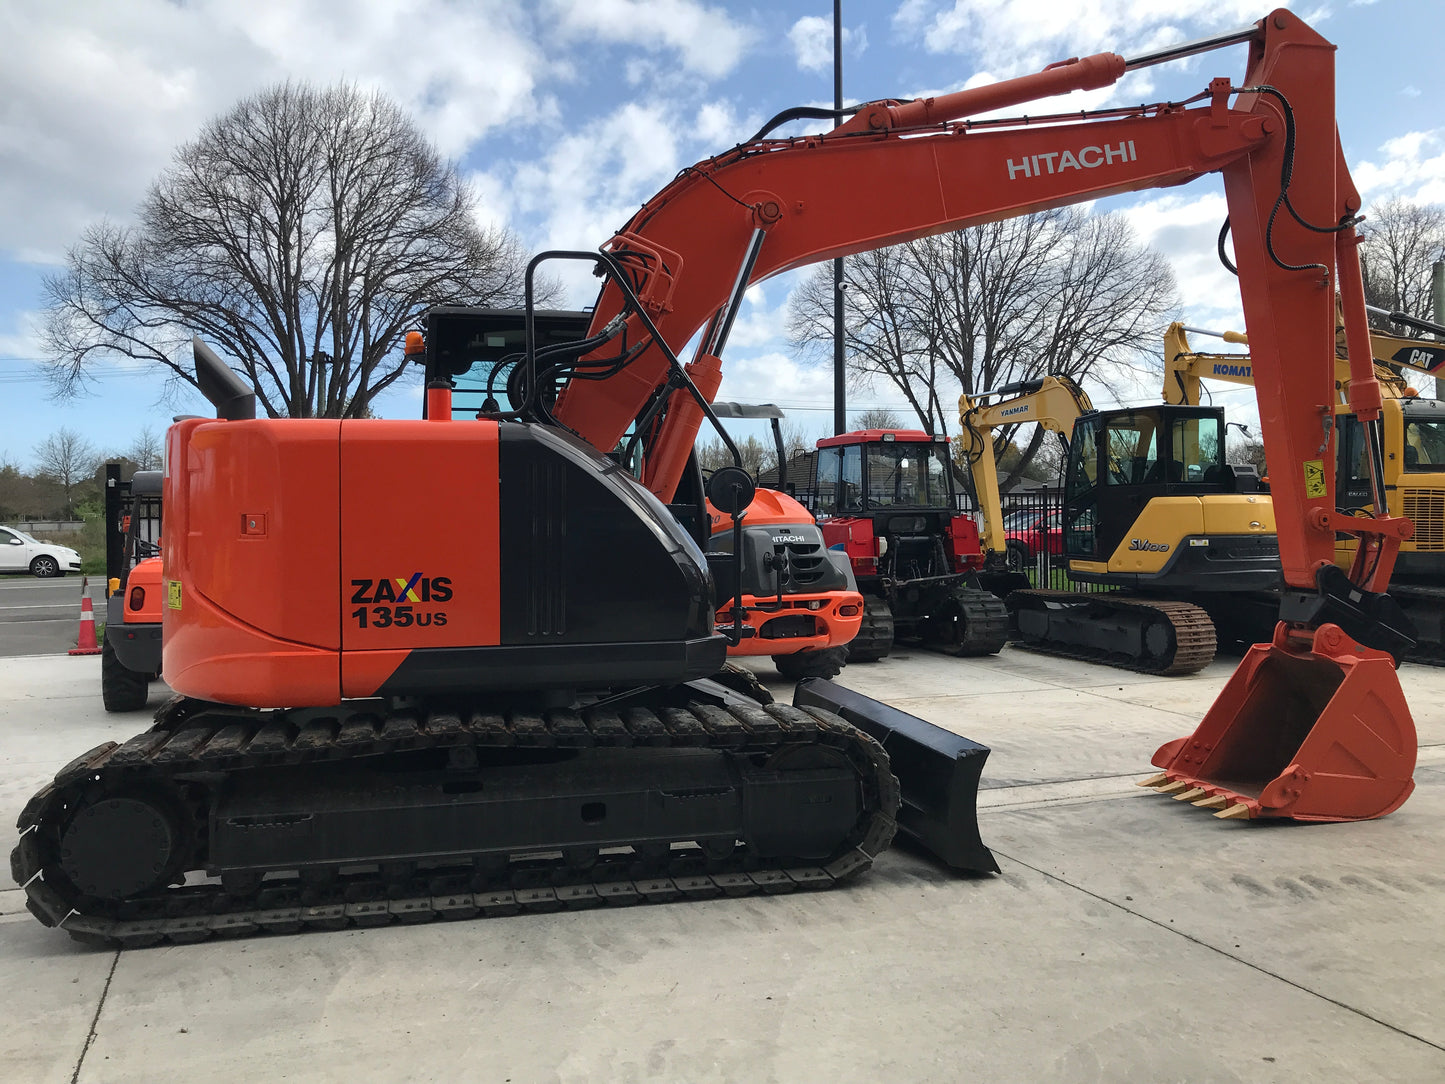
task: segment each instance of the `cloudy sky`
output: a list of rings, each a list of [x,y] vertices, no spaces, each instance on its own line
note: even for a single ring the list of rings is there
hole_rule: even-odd
[[[744,139],[768,117],[791,105],[832,103],[831,6],[826,0],[727,0],[138,0],[9,0],[0,7],[0,39],[8,44],[0,75],[0,460],[30,466],[35,444],[64,425],[79,430],[101,449],[124,449],[145,425],[160,433],[174,413],[205,409],[199,398],[165,399],[161,375],[110,366],[87,398],[56,402],[37,368],[41,285],[86,225],[105,217],[124,224],[177,145],[244,95],[284,79],[347,80],[384,90],[410,109],[421,127],[476,185],[483,219],[511,227],[528,248],[595,248],[682,167]],[[1034,71],[1055,60],[1109,49],[1123,55],[1244,25],[1268,13],[1258,0],[843,0],[845,98],[912,98]],[[1312,0],[1298,12],[1338,46],[1338,116],[1345,152],[1367,203],[1395,195],[1445,202],[1445,105],[1439,44],[1445,37],[1445,5],[1436,0]],[[1214,258],[1214,237],[1225,210],[1220,186],[1209,178],[1181,190],[1108,201],[1175,265],[1189,323],[1242,328],[1235,286]],[[777,401],[812,433],[831,426],[830,365],[794,355],[781,335],[792,276],[755,286],[729,344],[722,398]],[[1216,75],[1241,76],[1245,49],[1237,47],[1127,76],[1113,88],[1069,98],[1069,109],[1186,97]],[[381,404],[387,417],[417,416],[418,399],[402,391]],[[885,388],[853,397],[853,409],[893,402]],[[567,303],[590,305],[592,294],[577,290]]]

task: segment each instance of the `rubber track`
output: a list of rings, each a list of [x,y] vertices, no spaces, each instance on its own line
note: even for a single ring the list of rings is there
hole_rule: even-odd
[[[886,754],[876,742],[833,713],[783,705],[729,706],[693,699],[684,706],[503,714],[350,714],[297,727],[272,714],[261,724],[223,717],[206,724],[203,705],[179,699],[159,711],[156,726],[122,744],[106,743],[74,760],[28,802],[17,823],[22,836],[11,857],[11,873],[27,894],[27,907],[44,925],[62,927],[79,940],[107,947],[142,947],[163,941],[186,943],[222,936],[407,923],[610,905],[826,888],[861,874],[893,839],[900,794]],[[506,871],[481,886],[471,865],[386,876],[379,872],[345,876],[324,890],[303,887],[299,880],[267,881],[251,895],[233,898],[217,882],[168,888],[141,898],[108,904],[82,897],[55,868],[62,820],[87,791],[103,799],[111,783],[153,785],[181,774],[312,763],[453,745],[550,748],[602,746],[701,747],[764,753],[797,742],[814,742],[843,751],[863,784],[863,810],[859,823],[830,861],[816,865],[771,868],[739,847],[726,861],[708,861],[695,851],[604,855],[587,871],[566,865],[560,858],[510,863]]]
[[[959,587],[953,593],[953,598],[963,612],[966,631],[965,639],[957,643],[928,639],[923,640],[923,647],[958,657],[976,657],[996,654],[1006,645],[1009,633],[1009,613],[1005,603],[991,592],[973,588]]]
[[[1023,597],[1070,604],[1102,603],[1121,608],[1150,611],[1168,619],[1174,628],[1176,647],[1175,654],[1167,666],[1149,665],[1116,653],[1074,645],[1057,645],[1042,641],[1015,639],[1014,646],[1042,654],[1100,663],[1137,672],[1162,676],[1181,676],[1199,672],[1214,658],[1217,646],[1215,628],[1205,610],[1190,603],[1136,598],[1106,592],[1094,593],[1042,590],[1015,591],[1009,598]]]
[[[1407,616],[1413,611],[1432,609],[1438,612],[1445,609],[1445,587],[1411,583],[1396,583],[1389,586],[1388,591],[1403,607]],[[1405,660],[1413,663],[1436,666],[1445,666],[1445,644],[1428,640],[1419,640],[1413,648],[1404,655]]]
[[[863,618],[858,632],[848,646],[849,662],[871,662],[880,660],[891,653],[894,641],[894,626],[891,612],[886,601],[876,596],[865,594],[865,605]]]

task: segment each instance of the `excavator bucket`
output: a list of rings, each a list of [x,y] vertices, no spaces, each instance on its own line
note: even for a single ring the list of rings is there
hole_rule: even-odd
[[[1304,821],[1352,821],[1385,816],[1399,807],[1412,792],[1417,743],[1415,728],[1390,654],[1358,645],[1336,625],[1324,624],[1308,639],[1281,622],[1271,643],[1253,645],[1193,735],[1164,744],[1151,759],[1163,771],[1140,784],[1230,819],[1281,817]]]
[[[902,804],[897,820],[899,831],[910,837],[954,870],[1000,873],[995,857],[982,842],[977,822],[977,790],[989,748],[912,715],[824,679],[809,678],[797,683],[793,706],[822,708],[837,714],[878,741],[887,752],[900,785]]]

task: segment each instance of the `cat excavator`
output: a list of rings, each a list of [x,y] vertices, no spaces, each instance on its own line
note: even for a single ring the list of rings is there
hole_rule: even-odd
[[[703,506],[691,450],[720,380],[721,354],[747,285],[787,269],[998,218],[1222,173],[1271,465],[1286,593],[1272,642],[1254,647],[1197,729],[1155,751],[1153,786],[1234,819],[1352,820],[1386,815],[1411,793],[1416,737],[1390,654],[1403,634],[1385,589],[1409,521],[1387,514],[1365,519],[1337,510],[1331,457],[1333,380],[1323,364],[1333,332],[1332,287],[1342,289],[1352,364],[1350,400],[1367,433],[1378,433],[1381,396],[1370,368],[1355,227],[1360,206],[1334,133],[1332,45],[1284,9],[1240,30],[1130,58],[1108,53],[1063,61],[1033,75],[914,101],[869,101],[822,135],[773,136],[774,125],[819,111],[786,111],[748,141],[682,171],[597,251],[547,251],[525,273],[526,359],[508,374],[510,410],[454,419],[448,380],[428,379],[425,420],[256,420],[251,388],[201,346],[197,372],[219,417],[179,421],[166,435],[163,667],[178,697],[144,734],[82,753],[24,806],[11,868],[35,917],[92,943],[129,944],[827,885],[859,874],[902,828],[942,855],[962,845],[966,869],[990,866],[965,837],[975,811],[938,806],[968,789],[969,749],[942,750],[939,728],[817,679],[801,683],[792,707],[760,704],[715,681],[737,625],[716,627],[712,563],[667,505]],[[970,118],[1076,89],[1108,87],[1131,70],[1237,43],[1249,49],[1244,79],[1217,78],[1192,100],[1023,119]],[[539,346],[533,300],[537,272],[560,261],[582,262],[605,277],[582,340]],[[740,527],[750,494],[745,472],[715,471],[706,495]],[[1361,540],[1349,573],[1331,564],[1337,531]],[[1366,441],[1372,490],[1384,508],[1377,441]],[[702,332],[686,366],[676,352]]]
[[[1047,375],[960,398],[960,429],[983,520],[983,545],[992,566],[1003,567],[1007,552],[992,435],[997,426],[1034,421],[1065,442],[1063,552],[1071,580],[1115,588],[1097,593],[1024,587],[1006,592],[1014,642],[1033,650],[1098,661],[1146,673],[1174,676],[1198,672],[1213,659],[1219,636],[1254,643],[1273,627],[1279,567],[1271,505],[1255,479],[1225,462],[1223,410],[1206,407],[1153,406],[1096,411],[1083,389],[1069,377]]]

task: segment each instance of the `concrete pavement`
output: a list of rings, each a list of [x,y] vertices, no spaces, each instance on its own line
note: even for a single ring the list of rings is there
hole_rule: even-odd
[[[857,884],[834,892],[586,911],[116,952],[89,951],[27,916],[18,891],[0,892],[0,1066],[8,1080],[120,1082],[168,1079],[354,1081],[830,1080],[1143,1081],[1445,1080],[1445,866],[1445,670],[1407,666],[1400,671],[1422,740],[1416,792],[1399,812],[1373,823],[1315,826],[1226,823],[1136,787],[1157,744],[1191,730],[1235,664],[1223,659],[1195,677],[1162,680],[1007,650],[994,659],[961,660],[912,653],[844,671],[843,682],[991,745],[979,822],[1004,871],[1000,877],[954,878],[902,848],[887,852]],[[68,759],[103,740],[121,740],[147,725],[147,713],[108,717],[100,707],[97,659],[0,659],[0,814],[11,825],[23,802]],[[785,693],[765,662],[758,672]]]

